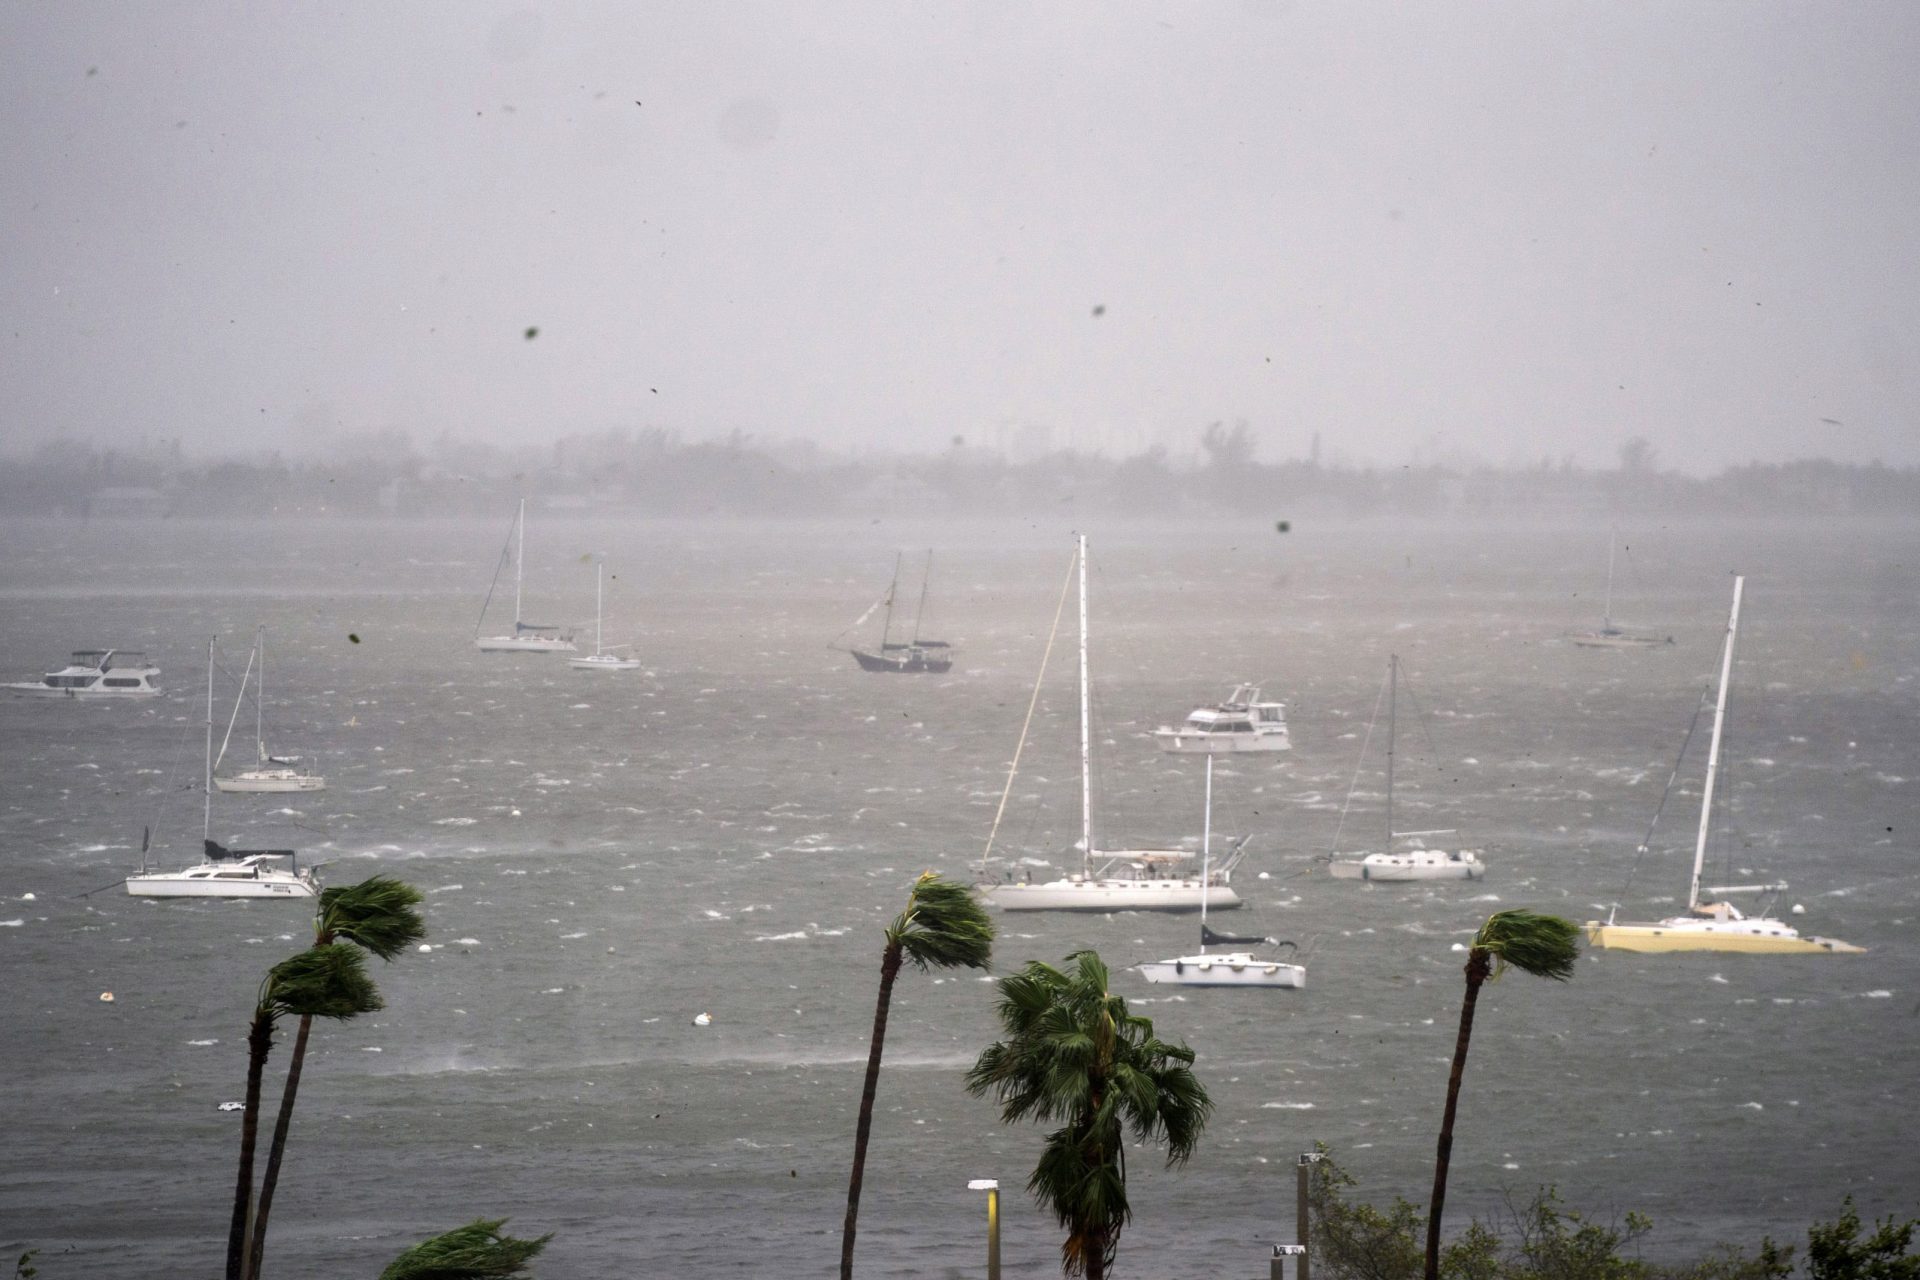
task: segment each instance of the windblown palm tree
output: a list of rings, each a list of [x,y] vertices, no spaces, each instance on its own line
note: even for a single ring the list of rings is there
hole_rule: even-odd
[[[226,1269],[227,1280],[241,1280],[246,1257],[253,1168],[262,1077],[278,1019],[287,1016],[345,1019],[383,1008],[383,1001],[365,971],[363,954],[356,948],[339,944],[318,945],[276,964],[261,984],[248,1037],[249,1063],[242,1126],[242,1142]]]
[[[479,1220],[430,1239],[403,1252],[381,1274],[380,1280],[490,1280],[527,1275],[529,1263],[552,1237],[551,1233],[533,1240],[521,1240],[499,1233],[506,1220]]]
[[[350,943],[387,962],[426,936],[424,922],[417,908],[423,895],[411,885],[381,874],[355,884],[324,889],[319,897],[315,920],[315,945]],[[244,1280],[255,1280],[261,1273],[267,1224],[288,1137],[312,1022],[311,1016],[301,1016],[295,1037],[252,1226]]]
[[[1458,1098],[1469,1048],[1478,993],[1483,984],[1496,979],[1510,967],[1531,975],[1566,982],[1573,974],[1578,954],[1579,927],[1564,919],[1520,909],[1497,912],[1485,921],[1471,944],[1465,970],[1465,990],[1438,1145],[1434,1183],[1428,1216],[1425,1269],[1426,1280],[1438,1280],[1441,1226]]]
[[[1108,992],[1109,970],[1091,950],[1069,955],[1070,973],[1033,961],[1022,972],[1002,980],[998,1013],[1007,1038],[985,1049],[967,1076],[967,1089],[976,1096],[991,1091],[1001,1101],[1003,1122],[1031,1119],[1063,1123],[1049,1136],[1027,1188],[1069,1233],[1062,1249],[1063,1273],[1104,1280],[1116,1254],[1120,1232],[1130,1217],[1125,1181],[1125,1128],[1140,1142],[1164,1140],[1169,1168],[1184,1163],[1192,1154],[1214,1104],[1192,1072],[1193,1051],[1157,1040],[1150,1019],[1128,1014],[1124,999]]]
[[[851,1280],[859,1200],[893,986],[904,961],[909,960],[921,969],[965,967],[986,968],[990,961],[995,928],[985,910],[967,887],[927,871],[913,885],[905,910],[886,929],[879,992],[860,1107],[843,1232],[840,1280]]]

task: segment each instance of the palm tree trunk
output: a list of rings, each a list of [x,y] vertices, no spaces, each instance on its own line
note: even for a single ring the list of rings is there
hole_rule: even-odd
[[[1441,1226],[1457,1106],[1465,1063],[1468,1055],[1478,993],[1491,969],[1491,953],[1476,947],[1470,953],[1465,969],[1466,985],[1437,1151],[1435,1174],[1427,1225],[1425,1280],[1438,1280]]]
[[[884,953],[868,1062],[860,1105],[844,1225],[840,1271],[841,1280],[851,1280],[858,1208],[890,1005],[891,992],[902,963],[902,948],[898,942],[890,942]]]
[[[312,1021],[310,1014],[301,1017],[290,1055],[289,1066],[270,1147],[252,1227],[248,1258],[243,1280],[255,1280],[260,1275],[269,1214],[289,1132]]]
[[[264,1007],[256,1010],[248,1038],[249,1060],[242,1124],[241,1148],[228,1246],[226,1280],[242,1280],[250,1213],[254,1156],[257,1143],[259,1105],[264,1068],[272,1043],[273,1020]]]

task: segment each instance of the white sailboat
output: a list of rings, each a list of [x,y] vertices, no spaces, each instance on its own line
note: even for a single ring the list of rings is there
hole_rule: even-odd
[[[1627,631],[1615,625],[1611,615],[1611,591],[1613,583],[1618,536],[1610,538],[1607,576],[1601,627],[1595,629],[1570,633],[1568,637],[1574,645],[1587,648],[1630,649],[1651,648],[1673,643],[1672,636],[1662,637],[1651,633]]]
[[[1450,829],[1404,832],[1394,832],[1393,803],[1397,692],[1397,655],[1390,656],[1387,682],[1388,708],[1388,736],[1386,757],[1385,846],[1378,852],[1331,856],[1330,873],[1334,878],[1397,882],[1411,881],[1477,879],[1483,876],[1486,868],[1476,851],[1431,849],[1418,844],[1412,847],[1396,848],[1396,841],[1420,841],[1427,837],[1458,834]]]
[[[557,626],[525,623],[522,618],[522,599],[526,502],[524,496],[519,502],[517,513],[476,626],[475,645],[483,652],[544,653],[577,652],[571,629]],[[515,564],[514,629],[508,635],[480,636],[479,631],[498,582],[500,573],[510,557]]]
[[[293,850],[240,850],[224,848],[210,837],[213,778],[213,697],[214,643],[208,641],[208,679],[205,769],[203,781],[203,860],[199,864],[172,872],[147,869],[146,862],[150,833],[143,834],[141,870],[124,881],[129,895],[153,897],[313,898],[320,890],[312,869],[301,869]]]
[[[596,612],[594,653],[570,659],[569,666],[574,669],[618,672],[638,669],[643,665],[638,659],[607,650],[603,644],[602,630],[604,561],[596,556]],[[628,646],[618,646],[622,650]]]
[[[1721,897],[1716,901],[1702,902],[1702,878],[1744,578],[1736,577],[1722,660],[1698,826],[1686,914],[1650,923],[1617,923],[1612,912],[1606,922],[1590,921],[1585,926],[1589,942],[1603,948],[1659,953],[1693,951],[1793,954],[1862,953],[1864,948],[1833,939],[1803,935],[1784,922],[1765,916],[1747,917],[1723,897],[1735,893],[1779,893],[1789,887],[1784,883],[1706,887],[1703,892]]]
[[[1098,850],[1094,840],[1092,814],[1090,695],[1089,679],[1086,536],[1078,536],[1076,554],[1079,590],[1079,681],[1081,792],[1081,870],[1045,883],[983,883],[978,888],[983,896],[1003,909],[1106,912],[1128,910],[1197,911],[1209,901],[1216,911],[1242,905],[1230,884],[1230,875],[1243,850],[1236,850],[1221,867],[1194,874],[1195,853],[1181,848]]]
[[[264,625],[257,629],[256,645],[250,667],[257,666],[256,687],[256,765],[226,776],[215,775],[212,782],[220,791],[231,793],[274,794],[317,792],[325,789],[325,778],[315,773],[307,762],[297,756],[276,756],[269,752],[264,741],[265,667],[264,652]],[[244,699],[246,681],[243,676],[241,695]]]
[[[1206,795],[1202,842],[1202,890],[1199,953],[1162,961],[1141,963],[1138,968],[1149,983],[1195,986],[1275,989],[1303,989],[1306,971],[1303,965],[1270,957],[1262,957],[1245,950],[1208,951],[1210,945],[1237,947],[1253,944],[1280,945],[1271,939],[1229,936],[1212,933],[1207,924],[1208,895],[1206,890],[1210,861],[1213,758],[1209,755],[1206,761]]]

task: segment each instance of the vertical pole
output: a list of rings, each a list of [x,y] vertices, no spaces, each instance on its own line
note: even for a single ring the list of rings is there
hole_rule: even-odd
[[[522,602],[521,598],[524,563],[524,544],[526,499],[522,497],[519,502],[517,523],[518,527],[518,541],[515,558],[516,562],[515,615],[515,636],[520,634],[520,627]]]
[[[257,625],[256,650],[259,666],[258,686],[256,692],[256,747],[259,764],[264,766],[268,757],[264,747],[263,712],[265,693],[264,666],[264,624]]]
[[[1297,1244],[1302,1248],[1298,1257],[1297,1280],[1309,1280],[1310,1190],[1311,1168],[1318,1158],[1311,1153],[1302,1153],[1297,1164],[1296,1226]]]
[[[916,613],[912,638],[912,644],[917,647],[919,643],[921,628],[930,581],[931,565],[933,553],[929,548],[925,569],[923,573],[923,582]]]
[[[987,1191],[988,1236],[987,1255],[987,1280],[1000,1280],[1000,1234],[999,1189],[995,1187]]]
[[[886,600],[881,651],[884,656],[890,634],[891,620],[894,609],[902,554],[897,552],[895,570]]]
[[[1387,749],[1386,788],[1386,803],[1385,808],[1388,846],[1385,852],[1392,852],[1393,830],[1393,819],[1392,806],[1394,775],[1395,723],[1395,712],[1397,700],[1397,655],[1390,655],[1389,722],[1389,733]]]
[[[600,655],[603,651],[602,625],[604,560],[596,560],[596,627],[595,656]]]
[[[1087,537],[1081,533],[1078,537],[1078,574],[1080,713],[1080,741],[1082,789],[1083,874],[1090,874],[1093,851],[1091,828],[1090,703],[1088,652]]]
[[[203,785],[203,841],[210,838],[213,711],[214,638],[210,637],[208,647],[207,695],[206,710],[206,761]]]
[[[1690,888],[1688,908],[1690,912],[1699,906],[1700,883],[1708,835],[1710,813],[1718,764],[1726,702],[1744,579],[1737,575],[1734,580],[1733,600],[1720,672],[1716,706],[1706,771]]]
[[[1611,629],[1611,589],[1614,572],[1614,561],[1617,543],[1617,528],[1610,537],[1608,566],[1604,607],[1603,608],[1603,632]]]
[[[1201,918],[1202,932],[1201,955],[1206,953],[1206,933],[1210,884],[1210,849],[1211,803],[1214,758],[1210,751],[1206,756],[1205,779],[1205,803],[1203,821],[1203,854],[1201,900]]]

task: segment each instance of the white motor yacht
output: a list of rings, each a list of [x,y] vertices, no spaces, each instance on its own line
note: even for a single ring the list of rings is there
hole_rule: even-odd
[[[122,650],[74,651],[67,667],[46,674],[38,682],[12,682],[0,686],[18,695],[35,697],[105,699],[158,697],[163,692],[154,682],[161,670],[148,664],[143,652]]]
[[[1152,735],[1163,751],[1178,753],[1220,754],[1242,752],[1278,752],[1292,749],[1283,703],[1263,700],[1260,685],[1240,684],[1224,702],[1195,709],[1178,728],[1162,726]]]

